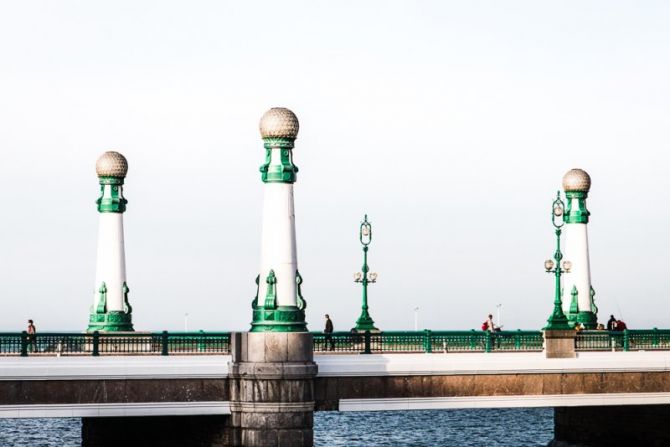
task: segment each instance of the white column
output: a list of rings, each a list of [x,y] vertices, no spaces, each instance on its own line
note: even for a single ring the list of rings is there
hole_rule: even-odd
[[[572,262],[572,266],[570,272],[562,276],[563,282],[563,294],[562,303],[564,312],[568,313],[572,300],[571,293],[575,285],[578,293],[578,305],[580,311],[591,311],[591,282],[587,227],[586,223],[567,223],[564,228],[565,239],[564,246],[564,260]],[[576,202],[579,199],[571,199]],[[578,206],[575,202],[572,206]]]
[[[276,279],[277,306],[296,306],[296,278],[297,266],[295,222],[293,192],[293,183],[264,183],[264,196],[262,234],[262,246],[259,285],[259,301],[261,302],[265,299],[267,292],[267,286],[266,279],[271,269],[274,271]],[[272,149],[273,153],[280,150]]]
[[[124,311],[124,298],[123,285],[126,281],[125,253],[124,246],[123,213],[108,213],[99,213],[99,220],[96,275],[94,299],[94,310],[97,306],[100,297],[99,290],[104,281],[107,291],[107,311]],[[105,185],[105,188],[111,188],[111,185]]]
[[[571,263],[571,270],[562,276],[562,306],[571,322],[578,322],[588,329],[595,329],[597,324],[597,317],[591,294],[591,282],[587,226],[590,214],[586,206],[586,202],[591,185],[591,178],[587,172],[576,167],[567,172],[563,178],[563,188],[565,192],[567,203],[567,208],[564,215],[564,231],[563,260]],[[570,313],[573,289],[577,290],[577,298],[578,314]]]

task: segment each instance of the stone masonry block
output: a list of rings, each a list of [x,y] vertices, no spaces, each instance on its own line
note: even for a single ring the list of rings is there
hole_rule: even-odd
[[[264,333],[265,337],[265,362],[286,362],[288,359],[288,333],[280,332],[270,332]]]
[[[313,361],[313,336],[309,333],[287,333],[288,349],[288,356],[287,360],[290,362],[309,362]]]
[[[249,447],[278,447],[278,434],[277,430],[269,430],[263,429],[261,430],[244,430],[242,434],[242,445]]]
[[[576,358],[575,345],[576,331],[572,330],[549,330],[544,331],[545,345],[545,358]]]
[[[230,336],[230,345],[232,360],[232,362],[237,362],[241,361],[242,357],[242,337],[247,335],[246,333],[232,332]]]
[[[282,363],[254,363],[253,374],[258,377],[261,378],[265,376],[279,378],[283,377],[283,373],[284,369]]]
[[[247,333],[247,358],[243,361],[252,362],[266,362],[265,351],[265,340],[267,333]]]

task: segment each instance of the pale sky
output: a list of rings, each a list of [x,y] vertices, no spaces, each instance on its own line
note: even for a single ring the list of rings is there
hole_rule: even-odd
[[[421,329],[473,329],[502,302],[504,328],[542,328],[552,308],[553,278],[543,271],[543,262],[555,250],[550,205],[564,173],[575,166],[588,170],[594,183],[588,200],[592,280],[601,323],[612,313],[623,317],[631,328],[670,327],[666,261],[670,246],[667,164],[670,139],[670,3],[658,1],[504,1],[306,1],[302,2],[50,1],[0,2],[0,200],[3,209],[0,224],[0,331],[20,330],[33,317],[39,330],[85,330],[94,291],[97,228],[95,160],[110,148],[125,154],[130,166],[124,193],[129,201],[125,218],[127,271],[135,330],[182,330],[185,312],[191,329],[247,330],[260,255],[262,184],[258,170],[264,155],[257,122],[268,107],[292,108],[302,124],[293,157],[300,169],[295,195],[299,263],[310,330],[321,330],[324,312],[332,316],[336,330],[349,330],[360,312],[360,287],[352,280],[362,261],[357,227],[366,212],[374,227],[369,262],[380,278],[370,289],[371,314],[381,329],[412,329],[417,305]]]

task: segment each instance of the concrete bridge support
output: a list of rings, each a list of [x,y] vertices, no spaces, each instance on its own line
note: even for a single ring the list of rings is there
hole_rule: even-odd
[[[230,438],[235,446],[262,447],[307,447],[313,444],[314,379],[318,369],[313,360],[313,344],[312,335],[308,333],[284,332],[253,332],[251,333],[233,333],[231,339],[232,361],[230,365],[231,422],[232,426]]]
[[[670,417],[670,405],[630,405],[626,406],[570,407],[555,408],[555,439],[550,443],[550,447],[593,447],[634,446],[657,447],[670,445],[670,428],[668,424]]]

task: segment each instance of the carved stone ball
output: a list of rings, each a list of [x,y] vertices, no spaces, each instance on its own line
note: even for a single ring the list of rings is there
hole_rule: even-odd
[[[297,136],[299,128],[299,123],[295,114],[290,110],[286,108],[270,108],[262,117],[259,125],[262,138],[278,138],[295,139]]]
[[[113,151],[107,151],[99,157],[96,163],[96,172],[99,177],[108,177],[125,178],[128,170],[128,164],[126,158],[120,153]]]
[[[591,184],[591,179],[588,173],[581,169],[572,169],[566,173],[563,178],[563,189],[567,192],[571,191],[580,192],[589,192]]]

